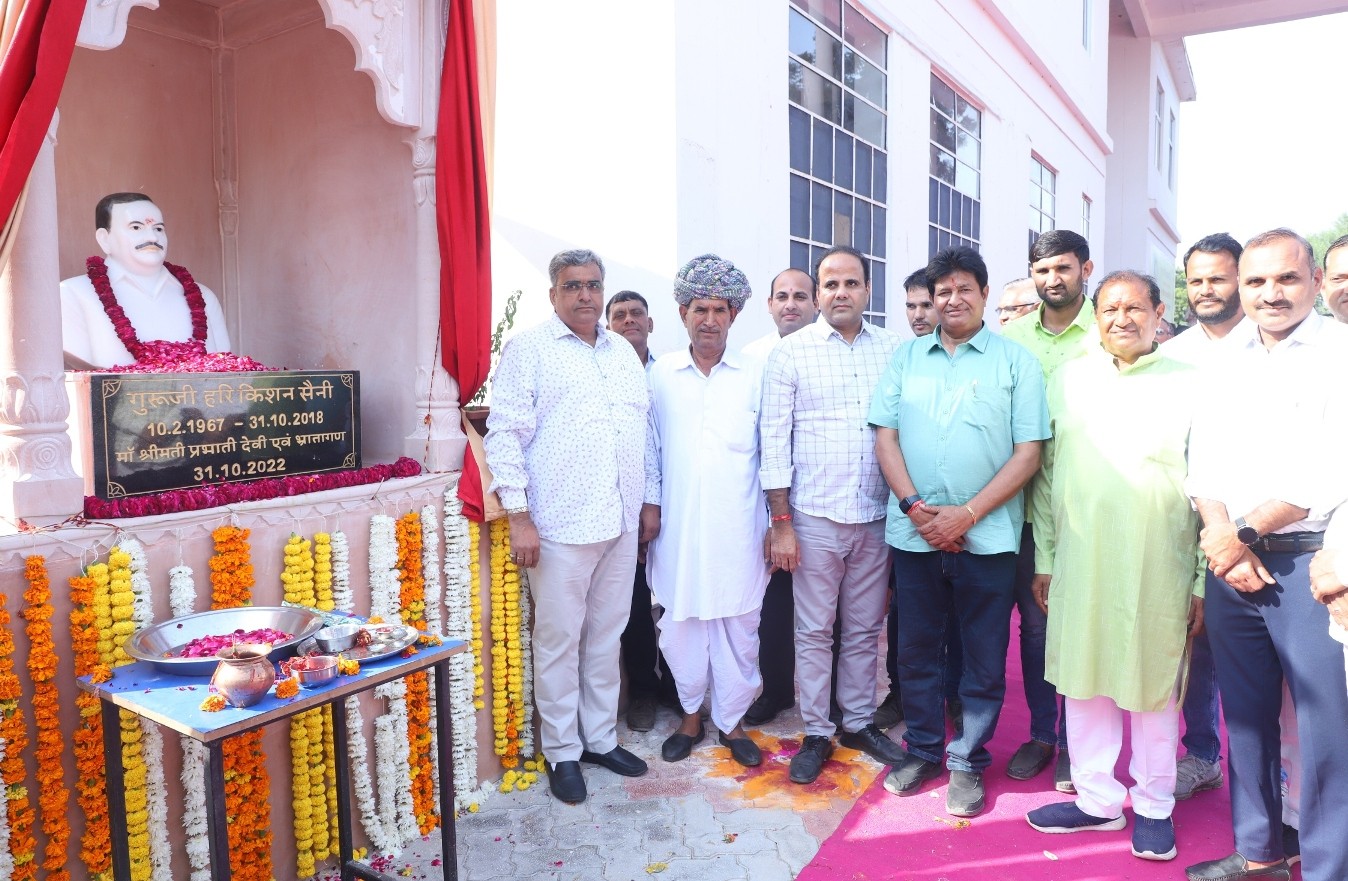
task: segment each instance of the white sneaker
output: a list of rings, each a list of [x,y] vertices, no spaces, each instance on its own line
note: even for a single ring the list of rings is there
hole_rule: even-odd
[[[1224,780],[1220,762],[1208,762],[1192,754],[1187,754],[1177,762],[1177,772],[1174,796],[1175,800],[1186,800],[1198,792],[1219,788]]]

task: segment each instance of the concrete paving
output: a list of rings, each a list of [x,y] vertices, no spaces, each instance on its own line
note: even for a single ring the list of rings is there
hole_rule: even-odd
[[[749,770],[733,762],[727,749],[716,744],[714,729],[686,761],[670,764],[660,759],[660,746],[677,724],[675,713],[662,709],[653,732],[632,733],[619,721],[619,742],[651,765],[647,776],[628,779],[593,765],[582,765],[589,796],[581,805],[565,805],[551,796],[544,776],[526,792],[491,793],[477,813],[464,815],[457,822],[460,878],[470,881],[503,881],[507,879],[580,879],[610,881],[733,881],[790,881],[801,871],[883,766],[863,754],[839,747],[816,782],[805,787],[788,781],[788,763],[799,747],[802,728],[799,713],[794,708],[752,735],[765,754],[762,766]],[[387,871],[413,878],[439,879],[438,838],[415,842]]]

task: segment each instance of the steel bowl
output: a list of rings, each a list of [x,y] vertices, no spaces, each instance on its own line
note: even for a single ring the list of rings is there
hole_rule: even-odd
[[[338,660],[336,656],[326,655],[311,655],[295,659],[290,664],[290,670],[297,679],[301,687],[310,688],[327,684],[333,681],[337,676],[337,668]]]
[[[132,658],[149,663],[162,672],[186,676],[211,676],[219,661],[218,657],[185,658],[177,656],[186,644],[199,637],[227,634],[240,629],[247,631],[269,628],[292,634],[290,639],[273,644],[268,656],[273,662],[293,655],[299,642],[323,628],[323,615],[317,611],[296,607],[245,606],[236,608],[208,611],[171,619],[134,633],[125,644],[124,649]]]
[[[359,624],[346,624],[322,628],[314,636],[318,648],[329,654],[340,652],[351,648],[356,643],[357,637],[363,627]]]

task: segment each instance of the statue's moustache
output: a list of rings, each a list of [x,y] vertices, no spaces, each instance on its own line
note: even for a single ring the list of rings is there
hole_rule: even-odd
[[[134,250],[139,250],[149,248],[153,248],[162,250],[162,246],[158,243],[153,241],[147,241],[136,246]]]

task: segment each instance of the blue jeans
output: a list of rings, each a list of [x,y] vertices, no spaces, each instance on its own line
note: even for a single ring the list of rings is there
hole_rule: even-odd
[[[946,701],[958,698],[963,666],[962,648],[957,617],[951,616],[946,634],[943,691]],[[900,692],[897,664],[898,617],[897,600],[897,593],[891,593],[886,629],[887,635],[886,670],[889,682],[889,693],[897,697]]]
[[[949,769],[982,772],[992,761],[986,745],[995,731],[1005,692],[1005,661],[1009,638],[1009,618],[1013,600],[1016,553],[988,554],[938,552],[911,552],[895,550],[893,554],[895,592],[900,613],[898,620],[898,669],[905,720],[908,726],[904,736],[909,752],[929,761],[940,762],[944,751]],[[962,641],[963,672],[958,693],[963,705],[963,732],[946,746],[942,688],[946,631],[951,614],[957,617]]]
[[[1216,673],[1207,628],[1193,639],[1187,690],[1183,707],[1185,730],[1182,740],[1186,752],[1210,763],[1215,763],[1220,758],[1220,740],[1218,726],[1219,702]]]
[[[1025,698],[1030,717],[1030,735],[1032,740],[1061,748],[1067,748],[1066,713],[1060,711],[1060,702],[1054,685],[1045,680],[1045,656],[1047,617],[1035,601],[1031,590],[1034,571],[1034,547],[1032,526],[1028,522],[1023,527],[1020,551],[1016,561],[1015,584],[1015,601],[1020,617],[1020,634],[1019,645]]]

